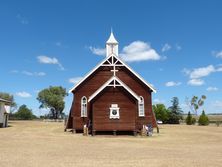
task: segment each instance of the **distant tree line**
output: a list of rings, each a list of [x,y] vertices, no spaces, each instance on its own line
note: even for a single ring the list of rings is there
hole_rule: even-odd
[[[156,119],[161,121],[166,124],[179,124],[180,122],[183,118],[182,114],[183,112],[179,106],[179,100],[177,97],[173,97],[171,101],[172,104],[173,105],[168,108],[166,108],[164,104],[157,104],[152,106],[154,113],[155,111]],[[209,124],[209,120],[204,110],[203,110],[201,115],[199,117],[198,122],[195,117],[193,117],[190,111],[189,111],[185,120],[186,124],[188,125],[192,125],[196,124],[197,121],[199,125],[207,125]],[[186,99],[188,105],[194,114],[195,115],[199,114],[198,113],[198,109],[202,106],[204,105],[204,100],[205,102],[206,96],[202,94],[201,98],[196,97],[198,96],[193,96],[191,100]]]
[[[48,88],[46,88],[42,90],[38,93],[37,99],[40,103],[39,109],[40,108],[44,108],[49,109],[49,113],[43,116],[40,118],[51,119],[65,118],[65,113],[64,115],[63,111],[65,107],[64,97],[68,95],[65,88],[64,88],[60,86],[51,86]],[[13,95],[10,94],[5,92],[0,92],[0,98],[10,101],[11,109],[10,115],[9,118],[12,119],[26,120],[37,119],[37,117],[33,114],[31,109],[30,109],[24,104],[19,107],[18,111],[16,111],[17,107],[17,104],[15,103]]]

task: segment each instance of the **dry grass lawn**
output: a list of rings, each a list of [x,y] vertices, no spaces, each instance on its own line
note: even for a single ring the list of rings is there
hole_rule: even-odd
[[[73,134],[69,132],[63,132],[63,123],[32,121],[14,121],[9,123],[12,126],[8,128],[0,129],[0,167],[35,167],[39,166],[44,167],[57,167],[62,166],[66,167],[73,166],[88,166],[92,167],[115,166],[127,166],[172,167],[186,167],[190,166],[201,167],[211,167],[222,166],[222,127],[210,126],[205,127],[181,125],[162,125],[160,128],[160,134],[155,133],[153,137],[147,137],[119,136],[115,137],[111,136],[106,136],[86,137],[79,134]]]

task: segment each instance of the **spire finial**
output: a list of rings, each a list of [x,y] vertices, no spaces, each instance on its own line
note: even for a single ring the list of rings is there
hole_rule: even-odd
[[[113,34],[113,30],[111,26],[111,31],[110,36],[106,43],[117,44],[118,44],[118,43]]]

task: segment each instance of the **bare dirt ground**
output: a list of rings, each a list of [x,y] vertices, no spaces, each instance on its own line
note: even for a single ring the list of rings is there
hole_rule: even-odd
[[[69,132],[63,132],[63,123],[32,121],[14,121],[10,123],[11,127],[0,129],[0,167],[39,167],[58,167],[62,166],[66,167],[73,166],[88,166],[92,167],[115,166],[127,166],[172,167],[211,167],[222,166],[222,127],[210,126],[204,127],[198,126],[176,125],[160,125],[160,134],[155,133],[153,137],[115,136],[106,136],[86,137],[79,134],[73,134]]]

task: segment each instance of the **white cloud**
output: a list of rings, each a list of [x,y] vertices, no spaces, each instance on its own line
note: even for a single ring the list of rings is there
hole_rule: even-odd
[[[178,51],[182,49],[182,47],[180,45],[176,44],[175,48],[176,46],[176,50],[178,50]]]
[[[217,100],[213,102],[212,101],[212,106],[217,107],[218,107],[222,108],[222,101]]]
[[[182,72],[183,72],[187,75],[189,76],[190,80],[188,82],[189,85],[200,86],[204,84],[204,80],[202,78],[210,75],[211,73],[220,72],[222,71],[222,67],[220,65],[217,67],[212,66],[214,65],[207,65],[209,66],[198,68],[196,68],[192,70],[189,70],[185,68]]]
[[[161,100],[157,98],[156,97],[153,101],[154,104],[164,104],[165,102],[165,100]]]
[[[216,71],[218,72],[222,72],[222,64],[219,64],[217,67]]]
[[[54,57],[52,58],[48,57],[43,55],[39,56],[37,58],[40,63],[49,64],[57,64],[60,62],[55,58]]]
[[[218,91],[218,88],[216,87],[209,87],[205,90],[212,92],[210,91]]]
[[[55,45],[56,46],[60,48],[69,48],[69,46],[59,41],[58,41],[54,43]]]
[[[106,54],[106,49],[104,48],[97,48],[90,46],[89,48],[92,53],[96,55],[105,56]]]
[[[150,44],[146,43],[142,41],[135,41],[124,47],[122,51],[119,55],[124,61],[128,62],[132,62],[150,60],[162,60],[166,59],[166,57],[162,57],[152,48],[151,48]],[[104,48],[97,48],[90,46],[89,48],[92,53],[96,55],[105,56],[106,54],[106,49]]]
[[[16,95],[23,98],[27,98],[31,97],[31,94],[27,92],[23,91],[21,92],[17,92]]]
[[[181,71],[186,75],[189,75],[191,71],[191,70],[185,68]]]
[[[190,72],[190,78],[195,79],[195,78],[199,78],[207,76],[213,72],[215,72],[216,71],[213,65],[210,65],[206,67],[197,68]]]
[[[158,99],[154,99],[153,102],[155,103],[159,103],[161,101]]]
[[[62,43],[60,42],[56,42],[55,45],[59,47],[63,46],[62,45]]]
[[[162,47],[162,52],[165,52],[170,50],[171,48],[171,46],[167,43],[163,45],[165,46]]]
[[[180,106],[184,112],[188,112],[190,109],[189,105],[185,103],[181,103]]]
[[[188,81],[188,85],[195,86],[200,86],[204,84],[204,81],[201,79],[191,79]]]
[[[19,73],[19,71],[17,70],[11,70],[10,73]]]
[[[10,71],[10,73],[19,74],[23,74],[29,76],[44,76],[47,74],[44,72],[32,72],[24,70],[24,71],[23,71],[14,70]]]
[[[55,64],[59,66],[61,70],[64,70],[64,68],[60,62],[59,62],[57,58],[53,57],[52,58],[44,55],[41,55],[37,57],[37,58],[40,63],[47,64]]]
[[[13,70],[12,73],[19,73],[30,76],[44,76],[47,74],[43,72],[37,72],[23,71],[22,72],[15,70]]]
[[[160,60],[161,58],[159,54],[153,49],[151,48],[150,44],[146,43],[142,41],[135,41],[133,42],[127,46],[124,47],[120,56],[124,61],[128,62],[132,62],[150,60]]]
[[[67,81],[69,81],[69,83],[77,84],[79,81],[83,79],[83,77],[73,77],[75,78],[71,78]]]
[[[36,74],[34,75],[41,76],[45,76],[47,74],[43,72],[38,72],[33,74]]]
[[[170,81],[166,83],[165,82],[165,86],[170,87],[174,86],[178,86],[181,85],[181,82],[178,82]]]
[[[28,18],[26,18],[20,14],[17,14],[16,18],[17,18],[20,23],[26,25],[24,24],[28,24],[30,22],[26,19]]]
[[[33,73],[26,71],[24,71],[21,73],[29,76],[33,76]]]
[[[222,51],[213,51],[212,53],[215,57],[220,58],[222,58]]]

